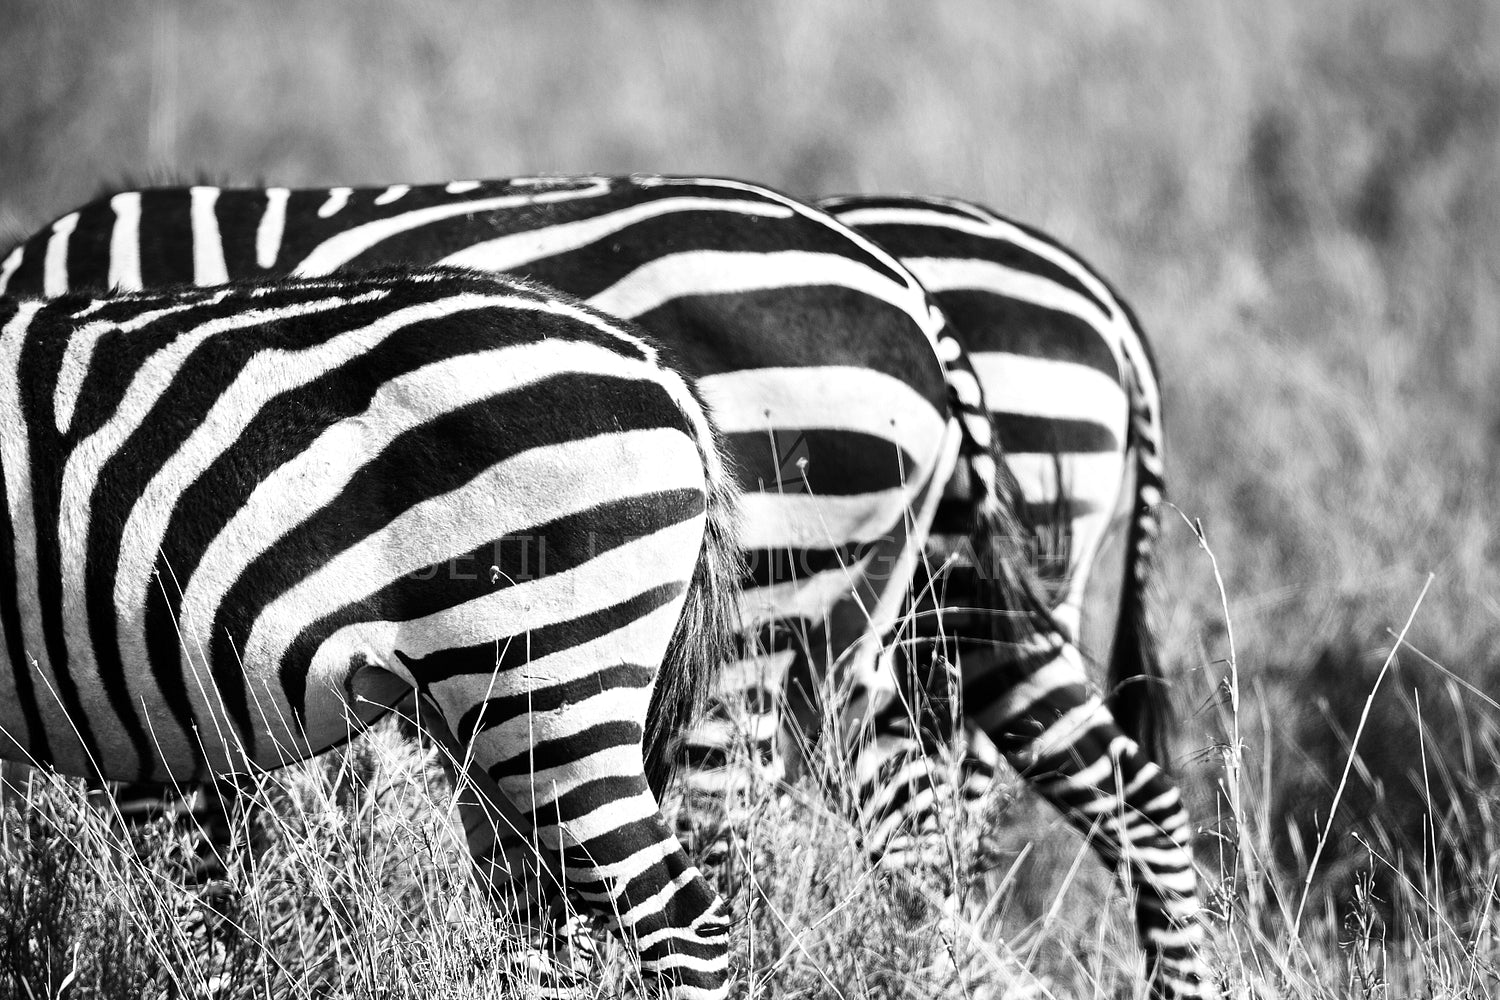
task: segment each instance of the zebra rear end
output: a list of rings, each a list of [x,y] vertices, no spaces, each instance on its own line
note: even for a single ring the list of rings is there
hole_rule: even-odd
[[[662,822],[644,760],[667,760],[666,743],[686,725],[726,651],[737,554],[727,526],[732,496],[706,415],[691,390],[630,327],[522,282],[444,271],[275,283],[90,300],[0,301],[0,443],[6,523],[0,610],[8,669],[0,672],[4,756],[109,779],[201,780],[230,771],[278,765],[328,748],[415,691],[448,741],[475,763],[486,798],[465,817],[481,872],[518,908],[564,883],[639,950],[643,968],[686,998],[724,996],[728,968],[720,903]]]

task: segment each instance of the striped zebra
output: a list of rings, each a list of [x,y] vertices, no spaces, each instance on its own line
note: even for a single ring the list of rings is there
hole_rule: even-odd
[[[990,430],[972,373],[917,281],[887,253],[824,214],[762,187],[724,179],[582,176],[323,189],[181,187],[111,193],[57,220],[0,261],[0,290],[52,295],[71,289],[214,283],[273,272],[309,276],[392,263],[444,264],[511,273],[542,282],[646,328],[697,381],[714,412],[744,495],[742,532],[749,571],[743,601],[747,655],[734,665],[734,677],[756,676],[766,690],[790,689],[798,716],[815,720],[819,686],[834,673],[842,686],[879,682],[877,653],[896,619],[944,484],[958,467],[990,487]],[[852,718],[862,699],[841,692]],[[822,669],[834,658],[845,666],[836,673]]]
[[[643,973],[678,998],[727,996],[727,923],[719,897],[689,860],[657,809],[673,736],[688,723],[729,647],[739,575],[731,522],[735,490],[721,463],[710,421],[690,386],[635,329],[549,290],[514,279],[439,269],[49,300],[0,299],[0,483],[6,517],[0,559],[0,615],[7,669],[0,671],[0,757],[118,780],[192,781],[286,764],[332,747],[412,695],[468,774],[465,823],[479,876],[531,923],[540,922],[531,901],[563,884],[636,952]],[[540,951],[512,957],[544,996],[571,995],[572,973]]]
[[[1097,714],[1058,741],[1045,760],[1011,736],[995,743],[1020,770],[1051,770],[1070,752],[1078,775],[1097,772],[1083,792],[1066,781],[1040,783],[1041,791],[1082,829],[1135,888],[1143,943],[1161,959],[1168,995],[1197,996],[1209,979],[1195,953],[1202,933],[1190,918],[1197,905],[1191,857],[1185,851],[1188,815],[1153,761],[1166,759],[1162,724],[1168,710],[1146,604],[1164,487],[1161,409],[1154,359],[1131,309],[1090,266],[1048,236],[973,203],[947,198],[907,195],[829,197],[818,205],[875,240],[913,271],[946,315],[977,373],[1044,579],[1051,585],[1054,617],[1069,638],[1081,638],[1085,592],[1107,532],[1122,506],[1129,519],[1124,570],[1107,681],[1109,708],[1119,727]],[[855,768],[867,824],[885,853],[932,856],[940,839],[936,812],[952,773],[927,762],[936,746],[952,738],[947,675],[919,670],[873,723],[875,734]],[[961,689],[968,725],[994,736],[993,716],[1021,709],[1032,725],[1095,712],[1081,664],[1067,657],[1038,672],[1018,692],[1008,664],[975,649],[966,616],[966,567],[958,566],[941,582],[918,590],[943,595],[918,606],[919,623],[944,604],[940,625],[950,654],[962,650]],[[973,811],[994,781],[993,756],[971,750],[959,769],[960,793]],[[929,541],[930,565],[938,565],[956,548],[940,513]],[[929,667],[936,630],[919,628],[916,660]],[[1119,817],[1118,832],[1096,827],[1103,817]]]
[[[114,193],[69,214],[21,246],[0,265],[0,282],[39,291],[177,281],[204,283],[275,269],[306,275],[391,261],[442,262],[520,273],[562,288],[611,313],[640,322],[695,376],[713,408],[741,484],[748,574],[741,608],[748,629],[742,654],[726,671],[727,696],[719,714],[688,739],[694,786],[721,795],[740,778],[723,770],[732,717],[759,721],[750,741],[777,768],[796,764],[797,743],[779,722],[789,715],[807,732],[818,732],[821,705],[835,706],[849,723],[890,698],[895,682],[880,643],[901,618],[923,538],[948,488],[947,524],[963,518],[981,563],[997,572],[971,582],[971,597],[983,607],[1024,612],[1030,606],[1005,557],[1018,534],[991,453],[990,425],[974,372],[918,282],[890,254],[821,213],[754,185],[716,179],[584,177],[322,190],[179,188]],[[1001,640],[1024,639],[1033,623],[1040,629],[1025,668],[1039,670],[1065,656],[1044,615],[982,622]],[[1019,753],[1055,731],[1031,721],[1034,714],[1070,709],[1056,698],[997,727]],[[759,699],[770,711],[744,710],[739,691],[784,695],[790,710],[781,714],[776,696]],[[1120,838],[1101,826],[1095,846],[1118,853]],[[1195,899],[1190,870],[1177,916]],[[1027,773],[1041,788],[1051,779],[1039,770]],[[1081,687],[1063,694],[1089,707]],[[1014,675],[1016,692],[1026,692],[1024,671]]]

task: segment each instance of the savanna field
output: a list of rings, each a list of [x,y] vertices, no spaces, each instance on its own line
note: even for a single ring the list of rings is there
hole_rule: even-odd
[[[121,179],[331,185],[552,173],[709,173],[757,180],[797,196],[908,191],[969,197],[1050,232],[1095,264],[1133,305],[1154,345],[1165,387],[1170,501],[1154,603],[1179,720],[1172,763],[1194,807],[1196,856],[1209,891],[1211,960],[1231,997],[1481,998],[1500,992],[1500,545],[1492,520],[1500,474],[1500,10],[1486,0],[1171,5],[1134,0],[1099,10],[1006,2],[452,2],[339,4],[0,0],[0,243],[6,246]],[[0,822],[0,998],[501,996],[503,936],[471,882],[440,771],[389,728],[333,757],[259,780],[258,852],[232,857],[227,883],[208,898],[180,887],[187,843],[149,832],[130,846],[78,783],[52,779],[9,789]],[[751,997],[1143,997],[1128,901],[1077,836],[1012,778],[991,803],[1000,832],[953,914],[923,885],[868,865],[843,810],[811,789],[763,799],[718,886],[739,914],[731,957]],[[601,997],[630,989],[631,969],[611,943]],[[954,871],[974,845],[953,826]]]

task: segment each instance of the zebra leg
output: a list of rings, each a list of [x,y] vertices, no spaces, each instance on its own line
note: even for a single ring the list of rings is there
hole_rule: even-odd
[[[1153,993],[1168,1000],[1191,1000],[1218,996],[1201,953],[1203,940],[1196,875],[1188,846],[1191,830],[1179,790],[1169,776],[1123,733],[1100,698],[1091,691],[1079,654],[1072,644],[1059,645],[1041,638],[1018,658],[1010,649],[968,647],[963,652],[963,688],[966,712],[1025,780],[1085,835],[1093,851],[1116,870],[1134,894],[1138,936],[1147,955]]]
[[[719,897],[692,864],[664,820],[646,778],[640,744],[602,745],[589,754],[586,747],[566,747],[541,716],[492,723],[461,707],[480,703],[470,693],[454,699],[453,683],[434,686],[433,699],[441,714],[441,724],[424,726],[458,765],[459,806],[478,876],[502,905],[509,906],[529,928],[527,947],[512,958],[532,997],[573,997],[580,987],[557,916],[563,894],[578,900],[637,954],[642,972],[676,1000],[716,1000],[727,995],[727,923]],[[605,692],[583,735],[641,728],[644,700],[619,692]],[[514,724],[532,735],[519,750],[510,740],[487,737]]]
[[[576,956],[557,916],[564,896],[525,819],[510,803],[497,785],[459,741],[438,708],[429,697],[410,696],[395,709],[413,731],[411,735],[437,745],[439,761],[450,783],[477,883],[497,912],[511,914],[526,931],[519,947],[507,954],[507,964],[528,1000],[571,1000],[580,993],[592,955]]]

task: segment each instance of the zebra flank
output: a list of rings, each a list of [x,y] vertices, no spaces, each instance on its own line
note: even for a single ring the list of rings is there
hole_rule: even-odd
[[[466,823],[479,869],[519,902],[535,897],[528,884],[566,885],[638,950],[643,969],[683,998],[724,996],[727,970],[720,903],[661,820],[644,760],[667,761],[667,742],[687,728],[729,649],[738,561],[731,525],[734,488],[718,455],[714,429],[694,392],[640,333],[550,290],[512,279],[440,269],[44,301],[0,298],[0,483],[7,520],[0,534],[0,616],[8,668],[0,673],[3,756],[102,779],[203,781],[229,772],[278,766],[328,749],[414,693],[449,743],[476,766],[489,825]]]

